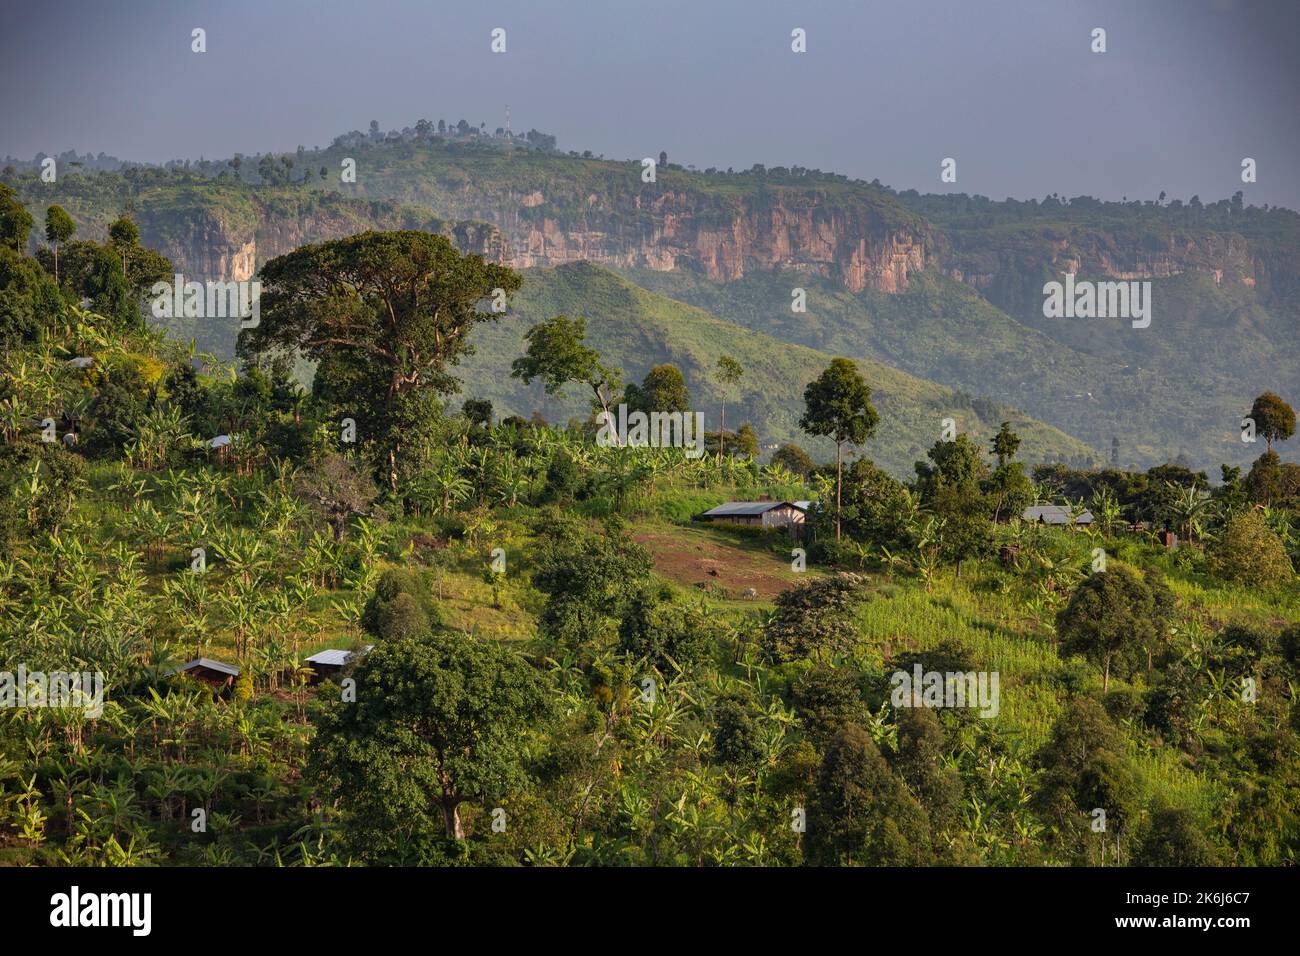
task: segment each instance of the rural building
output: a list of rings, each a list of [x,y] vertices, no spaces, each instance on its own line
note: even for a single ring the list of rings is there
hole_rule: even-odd
[[[307,658],[305,662],[313,673],[308,682],[312,684],[336,677],[352,660],[356,656],[355,652],[338,649],[331,649],[319,652]],[[364,654],[373,648],[373,645],[366,645],[359,653]]]
[[[803,525],[807,509],[791,501],[768,501],[728,502],[700,515],[699,520],[712,523],[732,524],[768,528],[788,528],[795,532]]]
[[[230,686],[239,675],[241,669],[237,666],[230,665],[200,657],[190,661],[168,672],[165,676],[171,676],[182,673],[199,680],[214,687],[220,688]]]
[[[1075,516],[1070,507],[1059,505],[1035,505],[1027,508],[1022,515],[1023,520],[1031,522],[1054,526],[1090,526],[1094,520],[1092,513],[1086,509]]]

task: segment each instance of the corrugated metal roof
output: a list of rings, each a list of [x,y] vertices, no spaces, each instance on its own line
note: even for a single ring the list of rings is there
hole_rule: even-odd
[[[1040,521],[1049,525],[1088,524],[1092,523],[1094,518],[1091,512],[1087,510],[1081,511],[1076,518],[1069,507],[1059,505],[1037,505],[1026,508],[1022,516],[1025,521]]]
[[[797,507],[794,502],[776,501],[758,501],[756,502],[728,502],[704,513],[703,517],[746,516],[755,516],[783,506],[790,507]]]
[[[166,676],[200,667],[212,670],[232,676],[238,676],[240,672],[239,667],[201,657],[190,661],[168,672]]]
[[[329,649],[306,658],[306,662],[310,664],[320,664],[328,666],[345,666],[352,656],[352,652],[339,649]]]

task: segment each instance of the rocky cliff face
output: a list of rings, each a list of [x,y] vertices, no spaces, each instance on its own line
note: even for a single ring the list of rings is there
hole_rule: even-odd
[[[892,226],[864,203],[833,204],[817,190],[789,190],[752,199],[723,199],[691,190],[642,191],[614,201],[592,193],[575,203],[562,195],[556,204],[540,189],[505,200],[470,193],[449,200],[452,216],[487,220],[503,231],[510,249],[509,263],[517,267],[554,266],[584,260],[616,268],[647,268],[660,271],[693,270],[721,283],[738,279],[750,271],[778,269],[815,274],[838,281],[856,293],[865,289],[896,293],[907,288],[909,274],[927,266],[925,230]]]
[[[462,250],[500,263],[510,257],[508,245],[499,230],[483,222],[454,222],[378,203],[357,203],[353,201],[322,202],[307,200],[310,209],[258,204],[234,213],[217,203],[188,210],[183,217],[170,207],[143,205],[138,217],[143,242],[168,256],[188,279],[232,281],[249,280],[265,262],[305,244],[343,237],[368,229],[419,229],[447,236]]]
[[[619,269],[695,272],[725,284],[758,270],[806,273],[835,281],[851,291],[903,292],[916,272],[939,269],[1007,309],[1022,310],[1041,297],[1042,282],[1065,273],[1119,279],[1165,278],[1194,270],[1268,291],[1273,274],[1293,275],[1295,268],[1274,262],[1243,236],[1220,231],[1171,231],[1160,238],[1128,228],[1026,224],[1014,230],[941,229],[900,206],[892,197],[864,186],[723,183],[681,174],[628,189],[626,169],[598,166],[598,176],[582,163],[569,168],[558,161],[533,183],[524,172],[468,169],[453,177],[436,164],[414,179],[410,173],[377,184],[369,199],[310,191],[280,193],[270,198],[250,190],[202,199],[140,204],[142,238],[198,279],[248,279],[267,260],[300,246],[369,229],[419,228],[449,236],[462,250],[519,268],[552,267],[583,260]],[[399,205],[397,196],[420,205]]]

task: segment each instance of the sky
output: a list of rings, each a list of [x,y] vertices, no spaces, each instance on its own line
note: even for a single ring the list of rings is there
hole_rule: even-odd
[[[671,161],[700,167],[806,166],[927,192],[966,192],[995,198],[1091,195],[1107,199],[1224,198],[1242,189],[1248,203],[1300,207],[1300,55],[1300,3],[1295,0],[633,0],[524,0],[520,2],[413,0],[46,0],[36,4],[5,0],[0,43],[0,154],[24,158],[74,149],[148,162],[324,146],[345,130],[412,126],[421,117],[503,126],[508,104],[516,133],[532,127],[558,136],[560,147],[630,160],[667,151]],[[957,183],[939,181],[943,159],[956,159]],[[191,52],[191,30],[206,30],[207,53]],[[791,52],[791,30],[806,30],[807,53]],[[491,30],[505,29],[506,53],[491,52]],[[1256,160],[1257,182],[1242,183],[1241,162]],[[1091,52],[1093,29],[1106,30],[1106,53]]]

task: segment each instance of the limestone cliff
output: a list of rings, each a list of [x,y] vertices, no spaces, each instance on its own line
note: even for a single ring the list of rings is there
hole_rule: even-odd
[[[487,223],[449,221],[423,211],[381,203],[365,203],[337,198],[324,200],[309,194],[297,202],[282,197],[270,202],[250,201],[236,205],[218,202],[192,204],[181,210],[170,204],[141,203],[137,216],[143,242],[168,256],[187,277],[228,281],[250,279],[266,261],[308,243],[338,238],[368,229],[419,229],[447,236],[464,252],[475,253],[497,262],[509,259],[509,249],[501,233]]]

